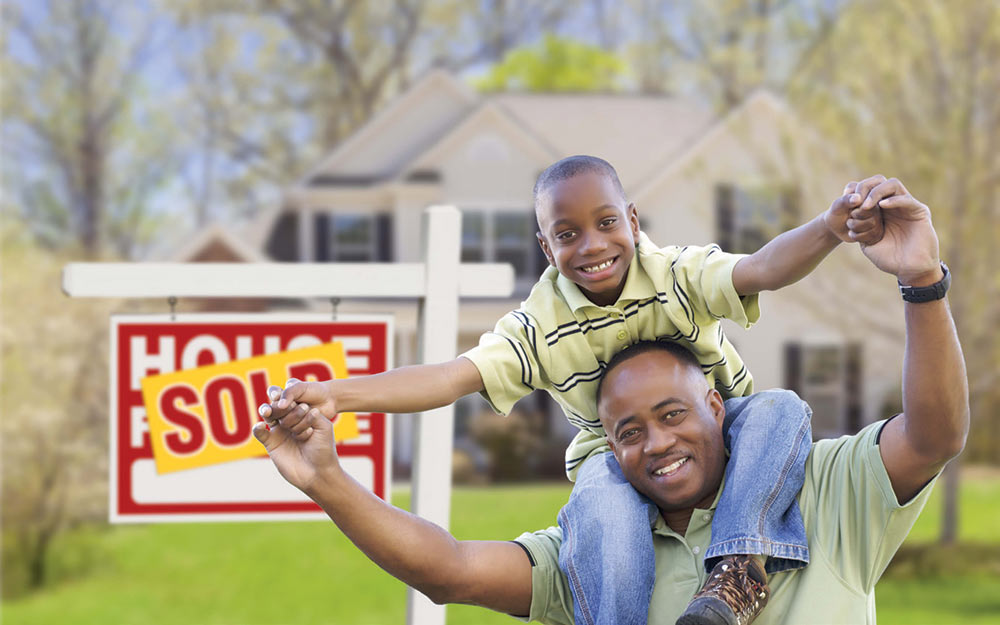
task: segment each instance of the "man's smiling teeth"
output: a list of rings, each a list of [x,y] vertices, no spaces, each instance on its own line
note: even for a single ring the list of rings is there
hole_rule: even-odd
[[[673,463],[654,472],[655,475],[659,476],[674,472],[683,464],[689,459],[685,457]]]
[[[610,259],[597,265],[588,267],[582,267],[582,270],[587,273],[593,273],[598,272],[611,266],[615,259]]]

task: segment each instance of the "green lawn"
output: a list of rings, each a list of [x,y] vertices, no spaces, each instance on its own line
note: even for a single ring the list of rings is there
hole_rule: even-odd
[[[54,565],[58,580],[42,592],[3,604],[2,619],[6,625],[93,624],[321,624],[358,625],[403,623],[405,611],[405,587],[368,562],[331,523],[250,523],[124,526],[69,535],[58,544]],[[877,589],[880,623],[1000,623],[1000,603],[995,574],[959,570],[946,576],[889,573]],[[524,530],[550,526],[569,493],[569,484],[455,490],[453,501],[453,532],[460,538],[511,539]],[[1000,545],[1000,478],[995,474],[967,481],[962,489],[962,539]],[[508,617],[463,605],[449,607],[449,624],[514,623]],[[914,529],[910,543],[926,541],[935,536],[939,503],[935,497]],[[406,508],[408,502],[404,492],[395,502]]]

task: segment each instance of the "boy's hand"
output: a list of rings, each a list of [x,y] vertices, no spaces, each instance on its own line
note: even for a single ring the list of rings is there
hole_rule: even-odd
[[[324,475],[340,467],[335,447],[332,422],[314,409],[306,410],[300,424],[294,429],[287,428],[282,424],[269,425],[259,421],[253,428],[254,437],[263,444],[271,459],[284,479],[307,494],[311,493],[318,485]]]
[[[324,416],[331,420],[337,413],[336,404],[330,386],[333,382],[305,382],[292,378],[287,381],[284,389],[277,386],[270,386],[267,391],[271,404],[261,404],[258,408],[258,413],[264,421],[273,426],[279,422],[287,428],[293,428],[305,418],[310,407],[317,409]]]
[[[876,244],[884,235],[884,223],[877,199],[871,199],[870,195],[873,189],[886,180],[884,176],[878,175],[860,182],[850,182],[845,186],[843,195],[835,201],[824,214],[824,221],[832,233],[840,240],[846,242],[856,242],[866,245]]]

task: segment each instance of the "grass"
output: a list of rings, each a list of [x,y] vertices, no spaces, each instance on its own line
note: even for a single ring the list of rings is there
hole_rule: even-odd
[[[163,624],[182,623],[186,625],[328,623],[359,625],[401,623],[405,620],[405,587],[366,559],[329,521],[294,523],[247,523],[121,526],[66,536],[53,550],[72,561],[85,551],[92,565],[86,571],[63,564],[55,568],[64,579],[37,594],[3,604],[2,618],[4,625],[95,624]],[[454,490],[452,531],[460,538],[508,540],[516,537],[521,531],[550,526],[569,493],[569,484]],[[456,606],[449,608],[449,623],[514,623],[511,618],[474,607]],[[407,493],[398,493],[393,502],[404,508],[410,507]]]
[[[405,587],[365,559],[331,523],[252,523],[122,526],[74,532],[60,539],[52,563],[57,580],[41,592],[3,604],[2,622],[9,625],[88,624],[114,625],[317,624],[383,625],[405,622]],[[883,625],[925,623],[1000,623],[1000,598],[995,588],[1000,571],[965,569],[961,563],[977,561],[975,547],[954,558],[945,553],[942,560],[958,567],[944,574],[923,570],[917,556],[936,535],[940,504],[936,492],[899,557],[905,563],[891,568],[877,588],[879,622]],[[453,500],[453,532],[460,538],[511,540],[522,531],[550,526],[569,493],[569,484],[456,489]],[[970,471],[963,482],[960,537],[1000,550],[1000,472],[977,474]],[[467,606],[448,607],[449,624],[510,624],[515,621],[503,615]],[[394,503],[408,508],[407,493],[398,493]]]

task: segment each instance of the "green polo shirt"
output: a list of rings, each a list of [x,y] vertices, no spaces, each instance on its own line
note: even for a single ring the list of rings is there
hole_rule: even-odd
[[[876,439],[884,421],[869,425],[856,435],[815,442],[806,463],[805,481],[798,500],[808,538],[811,561],[808,567],[769,575],[771,598],[753,625],[876,623],[874,586],[910,530],[929,497],[934,479],[909,501],[901,506],[897,501],[883,463]],[[707,579],[702,559],[711,537],[711,522],[719,496],[708,510],[695,509],[685,536],[678,535],[659,517],[652,529],[656,564],[656,579],[647,623],[672,625]],[[567,625],[573,623],[573,603],[569,585],[557,565],[561,534],[558,526],[523,535],[516,540],[529,551],[533,562],[530,620]]]
[[[621,296],[612,306],[596,306],[574,284],[549,266],[520,308],[502,317],[493,331],[482,335],[478,346],[463,354],[477,366],[485,385],[483,395],[497,413],[506,415],[517,401],[537,388],[548,391],[561,406],[569,421],[581,430],[566,451],[566,471],[572,481],[585,458],[607,449],[604,432],[596,413],[596,386],[607,361],[627,346],[642,341],[669,339],[685,343],[698,358],[708,379],[726,398],[747,395],[753,391],[752,377],[723,331],[719,320],[726,318],[748,328],[760,315],[757,295],[740,298],[732,283],[732,269],[743,256],[724,253],[717,245],[657,248],[641,233],[640,242],[628,272]]]

